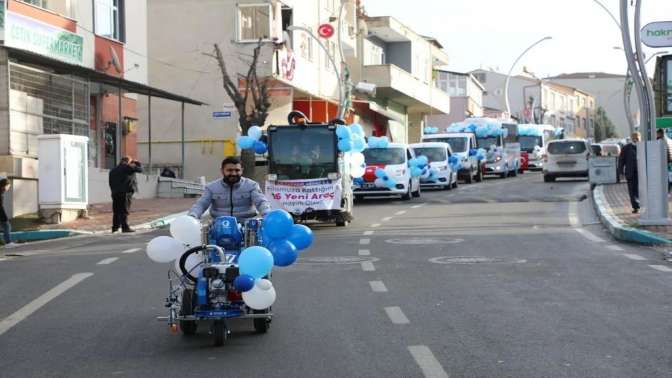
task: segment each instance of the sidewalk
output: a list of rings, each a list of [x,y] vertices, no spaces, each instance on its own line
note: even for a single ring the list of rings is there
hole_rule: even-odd
[[[672,244],[672,226],[640,226],[638,223],[640,214],[633,214],[630,202],[626,183],[609,185],[601,185],[596,187],[593,192],[594,203],[599,217],[615,238],[625,241],[643,244]],[[670,206],[672,209],[672,200]]]
[[[112,203],[96,204],[89,206],[89,219],[78,219],[72,222],[50,225],[33,223],[25,231],[12,232],[13,239],[17,241],[27,241],[42,240],[81,234],[100,233],[110,233],[112,221]],[[129,223],[131,227],[138,230],[145,229],[158,228],[169,224],[175,216],[186,213],[196,200],[195,198],[157,198],[153,199],[138,199],[133,201],[129,218]]]

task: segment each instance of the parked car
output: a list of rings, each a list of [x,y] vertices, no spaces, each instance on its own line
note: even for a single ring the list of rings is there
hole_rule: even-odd
[[[586,140],[580,139],[564,139],[549,142],[547,147],[546,154],[544,159],[545,163],[543,168],[544,182],[552,182],[559,177],[588,177],[589,169],[588,159],[592,156],[591,146]]]
[[[456,188],[458,184],[457,181],[457,172],[453,171],[449,160],[453,154],[449,143],[432,142],[413,144],[410,146],[416,156],[427,156],[430,167],[434,173],[431,177],[424,178],[420,177],[420,183],[423,188],[428,187],[447,189]]]
[[[407,144],[391,143],[385,148],[368,148],[363,153],[365,157],[366,170],[363,179],[354,184],[355,199],[359,200],[366,196],[401,196],[402,200],[409,200],[413,197],[420,197],[421,193],[420,182],[419,177],[412,177],[408,162],[416,156]],[[396,184],[392,187],[383,186],[376,184],[381,177],[376,176],[376,172],[379,168],[384,170],[388,178]]]

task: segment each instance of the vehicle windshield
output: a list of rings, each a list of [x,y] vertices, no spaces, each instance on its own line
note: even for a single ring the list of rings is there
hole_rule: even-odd
[[[437,147],[419,147],[413,149],[416,156],[426,156],[429,162],[445,162],[447,159],[447,152],[445,148]]]
[[[543,141],[541,136],[519,136],[518,141],[521,146],[521,150],[529,153],[533,152],[535,147],[543,147]]]
[[[402,148],[369,148],[364,151],[365,161],[367,165],[397,165],[405,163],[405,150]]]
[[[336,139],[335,131],[325,127],[313,126],[304,128],[296,127],[280,127],[270,132],[269,173],[277,174],[279,180],[293,180],[325,178],[329,173],[338,172],[337,161]]]
[[[499,142],[499,138],[497,137],[486,137],[482,138],[477,138],[477,143],[479,148],[487,149],[491,147],[493,145],[498,146],[502,146]]]
[[[547,153],[556,155],[563,154],[578,154],[586,152],[586,143],[579,141],[566,141],[562,142],[557,142],[548,144]]]
[[[455,153],[461,153],[467,151],[468,143],[468,137],[439,137],[437,138],[424,138],[423,141],[434,142],[438,142],[447,143],[451,146],[451,150]]]

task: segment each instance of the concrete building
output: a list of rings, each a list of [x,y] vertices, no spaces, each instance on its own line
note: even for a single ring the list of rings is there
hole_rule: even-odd
[[[437,70],[435,73],[435,83],[436,87],[445,92],[450,96],[450,113],[443,115],[432,115],[427,118],[427,122],[430,126],[444,128],[455,122],[459,122],[470,117],[484,117],[483,98],[485,94],[485,89],[481,83],[472,75],[468,73],[461,73],[443,70]]]
[[[576,73],[564,74],[546,79],[557,83],[577,88],[592,94],[594,96],[597,106],[603,108],[609,118],[613,123],[619,135],[623,137],[630,135],[630,129],[626,114],[624,102],[624,91],[625,75],[610,74],[599,72],[588,72],[584,73]],[[631,109],[634,119],[638,119],[638,108],[636,95],[633,93],[630,103]]]
[[[589,137],[593,135],[594,122],[596,107],[595,99],[588,93],[575,88],[544,79],[519,75],[511,77],[509,91],[509,100],[511,111],[511,116],[521,123],[542,123],[565,129],[566,136]],[[507,75],[492,71],[479,69],[471,73],[483,84],[487,92],[483,102],[487,114],[505,113],[506,109],[504,95],[504,88]]]
[[[357,112],[367,123],[371,123],[377,135],[389,135],[394,142],[416,142],[420,140],[426,117],[435,114],[449,114],[451,109],[450,95],[434,86],[433,81],[433,73],[436,68],[448,64],[448,56],[436,40],[418,34],[392,17],[363,17],[364,22],[360,23],[359,55],[356,61],[349,62],[355,80],[370,82],[377,86],[376,98],[370,100],[368,108],[356,108]]]
[[[147,6],[145,0],[10,0],[0,2],[2,45],[0,49],[0,128],[0,173],[11,178],[13,190],[5,199],[11,216],[38,212],[38,136],[42,134],[74,134],[88,137],[89,203],[110,201],[106,169],[115,166],[122,155],[138,156],[136,142],[138,125],[137,94],[150,94],[177,100],[189,100],[146,85],[148,69],[146,27]]]

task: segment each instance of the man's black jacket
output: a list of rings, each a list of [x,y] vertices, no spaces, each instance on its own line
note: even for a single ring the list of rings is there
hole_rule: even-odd
[[[137,191],[137,184],[135,174],[142,172],[142,167],[140,163],[136,161],[135,165],[125,164],[120,164],[114,168],[109,173],[109,184],[112,194],[123,193],[133,193]]]
[[[627,180],[632,180],[636,178],[638,173],[637,166],[637,149],[635,144],[629,143],[622,150],[619,157],[619,161],[618,172],[624,174]]]

